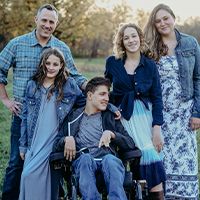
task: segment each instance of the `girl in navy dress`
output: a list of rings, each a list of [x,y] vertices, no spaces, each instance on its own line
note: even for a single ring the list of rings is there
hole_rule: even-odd
[[[160,81],[158,71],[155,62],[144,56],[144,54],[147,54],[148,47],[145,42],[143,34],[140,28],[134,24],[131,23],[120,26],[116,33],[114,41],[113,55],[107,58],[106,63],[105,77],[109,78],[112,83],[113,81],[113,89],[115,104],[121,111],[122,116],[121,121],[127,131],[135,142],[138,148],[142,150],[143,155],[140,161],[140,172],[139,176],[140,180],[146,180],[148,185],[150,199],[164,199],[163,188],[162,184],[166,179],[165,172],[162,161],[162,156],[163,144],[160,133],[160,127],[163,123],[163,117],[162,110],[163,108]]]

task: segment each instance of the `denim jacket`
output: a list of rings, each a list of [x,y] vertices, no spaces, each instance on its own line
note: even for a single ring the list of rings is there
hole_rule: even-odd
[[[148,101],[152,103],[152,115],[153,117],[152,126],[157,125],[163,125],[163,114],[162,112],[163,108],[162,95],[159,75],[157,67],[155,62],[146,57],[141,53],[141,59],[139,64],[134,73],[134,81],[135,85],[133,86],[131,81],[124,67],[125,62],[126,58],[126,54],[123,59],[117,59],[113,56],[109,56],[106,61],[106,69],[104,74],[107,79],[108,77],[113,84],[113,92],[115,100],[115,105],[120,107],[122,116],[127,120],[129,120],[133,112],[134,104],[134,99],[139,99],[143,102],[147,109],[149,109]]]
[[[81,75],[82,74],[78,74],[78,70],[75,66],[69,47],[63,42],[59,40],[52,35],[49,40],[47,44],[43,47],[38,41],[35,34],[36,28],[31,33],[12,39],[8,44],[2,51],[0,54],[0,83],[8,84],[6,79],[8,74],[9,68],[13,67],[13,95],[15,100],[22,103],[25,96],[25,93],[28,81],[32,79],[30,78],[36,73],[37,67],[39,64],[40,58],[46,49],[50,47],[58,48],[63,54],[66,62],[66,66],[70,73],[70,76],[74,78],[80,89],[84,81],[88,80]],[[19,113],[20,118],[22,113]],[[19,105],[20,109],[22,107]]]
[[[194,104],[192,112],[192,117],[196,117],[200,118],[200,50],[199,45],[194,37],[193,37],[180,33],[176,30],[175,31],[177,39],[177,44],[174,50],[177,60],[179,67],[179,72],[180,80],[182,88],[182,101],[185,102],[189,101],[190,99],[194,99]]]
[[[26,153],[28,147],[28,149],[30,149],[34,132],[35,129],[38,116],[40,107],[40,101],[42,93],[41,90],[41,86],[40,84],[36,92],[35,91],[36,86],[35,82],[32,80],[28,82],[28,84],[25,97],[23,104],[21,129],[20,148],[19,146],[20,152],[21,153]],[[69,77],[66,83],[63,88],[63,98],[61,101],[57,101],[57,112],[59,120],[59,127],[61,127],[63,121],[66,116],[70,111],[74,105],[75,104],[80,107],[81,106],[85,105],[85,98],[81,91],[78,87],[74,79]],[[55,93],[57,99],[59,92],[56,88]]]
[[[23,102],[22,118],[21,129],[20,148],[19,146],[20,152],[21,153],[26,153],[28,147],[29,150],[30,149],[38,116],[40,107],[40,101],[42,93],[41,90],[41,86],[40,84],[36,92],[35,91],[36,86],[35,82],[32,80],[28,82],[28,86],[27,86],[25,98]],[[61,101],[57,101],[57,112],[59,120],[59,130],[64,120],[64,119],[75,105],[75,107],[80,107],[85,105],[86,101],[85,97],[82,93],[82,92],[78,87],[74,79],[69,77],[64,87],[63,88],[63,98]],[[107,107],[110,111],[114,113],[117,109],[115,106],[109,103]],[[56,94],[56,98],[58,97],[59,93],[59,92],[56,88],[55,92]]]

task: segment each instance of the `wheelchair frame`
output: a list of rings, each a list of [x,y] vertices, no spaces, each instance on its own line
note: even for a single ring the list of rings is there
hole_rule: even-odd
[[[147,199],[148,195],[148,187],[146,181],[139,181],[138,178],[139,170],[139,164],[140,158],[142,155],[141,151],[138,149],[130,151],[126,152],[123,152],[119,151],[119,156],[123,163],[125,167],[125,177],[123,186],[126,193],[127,197],[128,200],[142,200]],[[77,196],[81,196],[78,190],[78,185],[77,181],[75,177],[75,173],[72,166],[72,163],[65,158],[62,151],[57,153],[52,153],[50,156],[50,165],[55,169],[61,169],[63,178],[67,181],[68,187],[72,188],[71,189],[71,190],[68,189],[67,195],[67,199],[73,200],[77,200]],[[96,179],[97,179],[96,183],[98,191],[102,194],[102,200],[107,200],[107,195],[108,195],[104,181],[103,177],[100,173],[99,178],[97,175]],[[130,171],[128,171],[128,166],[130,166]],[[69,178],[69,174],[66,172],[70,173],[70,181]]]

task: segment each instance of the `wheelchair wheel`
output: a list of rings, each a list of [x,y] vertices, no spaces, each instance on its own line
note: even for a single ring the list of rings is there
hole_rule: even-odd
[[[77,200],[77,191],[75,186],[72,186],[72,200]]]

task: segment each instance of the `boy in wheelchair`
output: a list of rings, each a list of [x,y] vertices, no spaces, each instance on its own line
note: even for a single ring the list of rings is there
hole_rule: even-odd
[[[73,109],[65,119],[63,125],[58,134],[55,140],[53,150],[55,152],[64,151],[64,155],[68,161],[73,161],[73,165],[79,186],[79,190],[84,200],[85,199],[93,199],[97,200],[101,199],[96,186],[96,179],[95,177],[100,171],[103,175],[110,200],[127,199],[123,186],[124,177],[125,173],[125,169],[122,162],[118,157],[116,150],[117,147],[125,151],[135,149],[135,143],[123,127],[120,121],[114,119],[115,115],[106,109],[109,98],[109,92],[111,85],[110,81],[103,77],[93,77],[88,83],[86,89],[86,106],[81,108]],[[81,154],[75,161],[76,151],[86,147],[89,151],[89,153]]]

